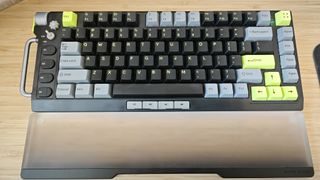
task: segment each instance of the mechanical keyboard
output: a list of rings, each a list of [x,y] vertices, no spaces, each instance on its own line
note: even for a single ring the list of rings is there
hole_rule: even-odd
[[[20,90],[23,95],[32,97],[32,111],[189,111],[238,111],[303,110],[303,98],[301,80],[291,12],[287,11],[236,11],[202,12],[197,11],[161,12],[40,12],[35,14],[33,30],[36,37],[28,40],[26,44]],[[25,91],[26,72],[30,45],[35,42],[38,44],[32,94]]]

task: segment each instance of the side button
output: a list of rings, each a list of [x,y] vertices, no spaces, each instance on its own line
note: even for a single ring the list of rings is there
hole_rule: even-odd
[[[52,89],[48,87],[40,87],[39,89],[38,87],[38,92],[37,93],[38,97],[47,97],[51,96],[52,92]]]
[[[158,103],[160,111],[161,110],[173,109],[174,106],[173,101],[159,101]]]
[[[42,54],[45,55],[52,55],[56,53],[56,48],[53,46],[46,46],[42,48]]]
[[[53,79],[53,75],[50,73],[41,73],[39,76],[39,81],[42,83],[50,83]]]
[[[142,109],[142,102],[140,101],[128,101],[127,104],[127,109],[132,109],[130,110],[135,109],[133,110],[138,109]]]
[[[156,101],[143,101],[143,109],[147,109],[156,110],[158,109],[158,102]]]
[[[189,101],[174,101],[174,109],[182,109],[189,110],[190,109],[190,105]]]
[[[50,69],[54,67],[55,63],[53,60],[49,59],[44,59],[46,60],[42,60],[40,66],[41,64],[41,68],[46,69]]]

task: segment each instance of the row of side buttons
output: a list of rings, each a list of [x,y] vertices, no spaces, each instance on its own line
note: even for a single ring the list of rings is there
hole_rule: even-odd
[[[189,101],[127,101],[127,109],[130,110],[137,110],[141,109],[150,110],[160,110],[177,109],[181,109],[186,110],[190,109],[190,105]]]

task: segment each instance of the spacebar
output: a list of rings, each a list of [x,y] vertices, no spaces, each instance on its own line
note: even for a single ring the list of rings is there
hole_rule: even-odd
[[[193,84],[114,84],[113,87],[113,97],[166,97],[203,97],[204,92],[203,91],[203,84],[191,83]]]

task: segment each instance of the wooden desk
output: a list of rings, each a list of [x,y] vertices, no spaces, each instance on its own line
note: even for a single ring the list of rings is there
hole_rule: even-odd
[[[19,176],[27,127],[28,118],[31,112],[30,100],[19,95],[18,88],[20,76],[23,48],[26,39],[33,37],[31,30],[33,16],[35,12],[40,11],[87,10],[134,11],[169,10],[167,11],[184,10],[227,10],[260,9],[289,9],[293,11],[295,30],[300,64],[303,84],[305,104],[304,110],[315,170],[316,174],[314,179],[320,179],[320,90],[315,71],[312,55],[313,48],[320,42],[320,1],[316,0],[293,0],[289,1],[279,0],[272,1],[272,0],[257,1],[251,0],[244,1],[206,0],[155,0],[151,1],[145,0],[116,0],[112,1],[94,0],[89,1],[69,0],[42,1],[38,0],[26,0],[1,12],[0,13],[0,93],[0,179],[19,179]],[[140,175],[138,176],[121,176],[115,179],[216,179],[211,175]],[[29,80],[32,78],[33,69],[29,74]]]

